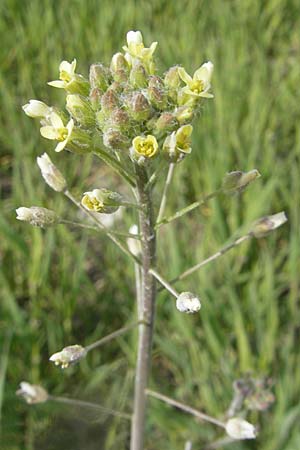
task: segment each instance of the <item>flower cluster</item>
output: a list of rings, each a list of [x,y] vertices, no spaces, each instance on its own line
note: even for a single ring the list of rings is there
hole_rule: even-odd
[[[105,151],[115,156],[115,151],[126,153],[134,163],[143,165],[156,158],[164,157],[171,162],[178,162],[191,152],[192,121],[203,99],[213,97],[209,91],[213,66],[212,62],[205,62],[191,77],[183,67],[173,66],[161,77],[157,75],[154,58],[157,42],[153,42],[148,49],[144,45],[141,31],[129,31],[127,35],[127,45],[123,46],[124,53],[118,52],[113,56],[109,67],[100,63],[91,65],[88,79],[76,72],[76,59],[71,62],[62,61],[59,67],[59,80],[48,82],[51,86],[64,90],[66,94],[66,111],[61,111],[38,100],[32,100],[22,107],[28,116],[39,119],[41,123],[41,135],[47,139],[58,141],[55,150],[59,152],[65,149],[82,154],[92,152]]]

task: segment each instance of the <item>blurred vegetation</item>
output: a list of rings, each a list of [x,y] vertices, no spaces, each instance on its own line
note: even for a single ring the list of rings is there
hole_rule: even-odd
[[[244,374],[273,377],[276,402],[268,412],[250,415],[249,420],[259,424],[261,431],[257,441],[232,444],[233,449],[294,450],[300,446],[300,382],[299,327],[300,179],[299,175],[300,131],[299,87],[300,83],[300,27],[299,4],[298,0],[244,0],[134,1],[114,2],[106,0],[27,0],[2,0],[0,6],[1,54],[0,95],[0,161],[1,169],[0,264],[0,365],[1,450],[128,449],[129,427],[125,420],[108,418],[93,411],[47,404],[29,408],[14,396],[20,380],[43,384],[51,393],[95,401],[107,406],[130,411],[135,359],[135,331],[91,354],[80,365],[63,372],[48,363],[49,354],[71,343],[87,344],[133,320],[135,312],[133,268],[108,240],[92,231],[85,233],[62,226],[46,231],[17,223],[14,210],[20,205],[49,207],[70,218],[77,214],[76,209],[44,184],[34,159],[47,150],[78,194],[97,183],[116,189],[120,183],[105,166],[91,158],[82,158],[66,153],[54,155],[53,145],[40,137],[37,123],[25,116],[20,107],[33,97],[51,104],[63,104],[64,94],[46,85],[47,81],[56,79],[60,60],[77,58],[79,72],[86,74],[90,63],[98,61],[108,63],[112,54],[122,48],[127,30],[142,29],[146,44],[158,40],[157,56],[161,72],[174,63],[182,64],[190,73],[208,58],[215,63],[213,82],[214,100],[205,102],[202,115],[195,124],[193,154],[177,167],[168,206],[171,212],[216,189],[226,171],[258,169],[262,175],[243,195],[213,200],[204,208],[161,230],[159,248],[159,265],[166,278],[173,277],[192,264],[210,255],[243,230],[244,225],[263,215],[286,210],[289,223],[268,238],[244,244],[182,282],[178,288],[197,292],[203,299],[201,314],[192,317],[179,314],[168,294],[163,292],[158,297],[151,387],[220,418],[231,401],[233,380]],[[195,450],[220,436],[218,430],[151,399],[149,403],[147,449],[183,450],[186,439],[193,441]],[[135,219],[126,214],[117,226],[126,230]]]

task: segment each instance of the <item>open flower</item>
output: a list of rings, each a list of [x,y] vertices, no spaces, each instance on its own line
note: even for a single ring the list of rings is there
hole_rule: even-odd
[[[130,154],[131,158],[139,164],[143,164],[146,160],[153,157],[157,154],[158,150],[158,144],[156,138],[152,135],[145,136],[138,136],[134,138],[132,142],[132,146],[130,150]]]
[[[51,113],[52,112],[52,108],[45,104],[44,102],[36,100],[29,100],[29,103],[25,104],[22,108],[26,115],[32,118],[40,118],[40,119],[48,117]]]
[[[211,98],[214,96],[208,92],[211,86],[210,82],[213,70],[213,65],[210,61],[205,63],[198,69],[197,69],[192,77],[187,73],[183,67],[180,67],[178,70],[179,75],[182,80],[186,85],[182,90],[183,98],[186,97],[189,99],[195,99],[203,97],[206,98]],[[183,99],[182,104],[186,103]]]
[[[46,402],[48,398],[48,394],[46,390],[40,386],[38,385],[33,385],[27,382],[24,381],[20,383],[20,389],[17,390],[16,394],[19,396],[23,397],[28,404],[33,404]]]
[[[40,131],[42,136],[46,138],[51,140],[55,140],[59,141],[55,149],[56,153],[62,151],[66,146],[70,140],[72,132],[74,127],[74,122],[72,118],[65,127],[65,125],[59,115],[54,112],[50,113],[50,121],[51,125],[41,127]]]
[[[117,211],[122,204],[122,197],[119,193],[108,190],[108,189],[103,188],[101,189],[95,189],[89,192],[85,192],[81,201],[82,205],[87,209],[95,212],[107,214],[111,214]]]
[[[53,354],[49,359],[52,362],[57,366],[61,366],[62,370],[70,366],[68,365],[74,364],[86,356],[87,352],[85,348],[80,345],[74,345],[66,347],[61,351]]]
[[[227,421],[226,426],[225,428],[228,435],[232,438],[238,440],[251,439],[255,439],[257,434],[256,429],[252,424],[243,419],[239,418],[232,418]]]
[[[167,154],[169,159],[173,162],[177,162],[183,160],[184,156],[192,152],[191,143],[191,135],[194,128],[190,125],[182,125],[178,130],[171,133],[165,140],[163,145],[163,149]]]
[[[83,95],[88,95],[90,87],[89,83],[84,77],[80,75],[75,73],[76,65],[76,58],[70,63],[67,61],[61,61],[59,68],[59,80],[56,80],[48,82],[49,85],[58,88],[67,90],[67,92],[72,93],[77,93]]]
[[[154,66],[152,60],[153,54],[157,46],[157,42],[152,43],[149,48],[144,48],[142,33],[139,31],[129,31],[127,34],[127,46],[123,46],[123,50],[126,52],[125,57],[130,66],[134,66],[135,59],[140,59],[144,64],[149,73],[153,74],[154,70]]]

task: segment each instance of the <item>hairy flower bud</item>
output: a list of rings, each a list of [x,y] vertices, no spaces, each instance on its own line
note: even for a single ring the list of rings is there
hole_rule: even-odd
[[[255,169],[248,172],[236,171],[231,172],[226,174],[223,180],[222,188],[225,193],[230,194],[236,192],[240,192],[244,190],[249,184],[261,176],[257,169]]]
[[[80,345],[73,345],[65,347],[62,351],[53,354],[49,359],[52,362],[57,366],[61,366],[62,369],[69,367],[69,366],[78,362],[83,358],[86,356],[87,352],[85,348]]]
[[[232,438],[238,440],[251,439],[255,439],[257,434],[255,427],[250,423],[240,418],[232,418],[227,421],[225,429],[226,429],[226,433]]]
[[[140,61],[137,61],[133,66],[130,72],[130,76],[129,77],[130,83],[133,88],[138,89],[145,88],[147,85],[147,73],[143,65]]]
[[[102,64],[98,63],[100,64],[92,64],[90,67],[89,77],[90,79],[90,84],[92,89],[96,88],[100,90],[101,93],[104,93],[107,89],[110,83],[111,79],[111,75],[109,69]]]
[[[193,118],[194,112],[193,108],[187,105],[183,105],[185,106],[177,107],[174,113],[174,114],[176,118],[180,124],[185,124],[186,122],[190,122]]]
[[[52,162],[47,153],[45,153],[37,158],[37,163],[41,171],[41,173],[46,183],[53,189],[58,192],[62,192],[66,189],[67,185],[66,181],[62,174],[59,170]]]
[[[181,79],[178,72],[179,66],[174,66],[170,68],[169,68],[164,77],[164,83],[167,88],[172,89],[178,89],[181,85]]]
[[[108,114],[112,112],[115,108],[119,106],[119,102],[117,92],[113,89],[109,89],[103,95],[101,99],[101,103],[102,111],[106,114]]]
[[[111,149],[116,150],[122,150],[126,148],[128,148],[129,142],[130,142],[126,136],[117,128],[108,127],[104,132],[103,135],[103,142],[105,146]]]
[[[201,304],[199,298],[194,294],[190,292],[182,292],[178,297],[176,301],[176,305],[177,309],[181,312],[184,312],[189,314],[198,312],[201,308]]]
[[[101,105],[101,100],[102,94],[99,88],[95,88],[91,89],[89,97],[93,110],[96,111],[100,109]]]
[[[116,108],[112,113],[110,117],[110,123],[113,128],[118,129],[121,131],[128,131],[130,128],[130,122],[128,114],[125,110],[120,108]]]
[[[52,107],[50,107],[44,103],[40,101],[36,100],[29,100],[29,103],[25,104],[22,108],[26,115],[32,118],[37,118],[41,119],[46,117],[50,115],[52,111]]]
[[[138,92],[134,94],[130,97],[130,98],[128,106],[128,111],[131,116],[134,120],[141,121],[147,120],[150,117],[151,113],[151,107],[148,101],[142,93]]]
[[[58,216],[54,211],[41,207],[33,207],[35,206],[29,208],[25,207],[20,207],[16,209],[17,217],[18,220],[27,222],[34,226],[43,227],[41,228],[52,226],[58,224],[60,220]]]
[[[91,105],[87,98],[77,94],[69,94],[66,98],[66,108],[71,115],[78,123],[84,127],[91,128],[95,127],[95,114]]]
[[[170,132],[175,130],[178,126],[178,122],[174,114],[169,112],[163,112],[159,117],[156,122],[155,125],[155,131],[157,134]]]
[[[38,385],[34,385],[24,381],[23,380],[20,384],[20,389],[17,390],[16,394],[19,396],[23,397],[25,401],[29,404],[34,404],[46,402],[49,396],[48,395],[47,391],[42,387]]]
[[[86,209],[100,213],[111,214],[117,211],[122,204],[122,197],[119,193],[108,190],[108,189],[103,188],[101,189],[95,189],[92,191],[84,193],[81,203]]]
[[[159,77],[155,76],[151,76],[148,87],[148,96],[151,103],[155,108],[162,110],[166,108],[167,106],[167,97],[162,80]]]
[[[250,232],[255,238],[261,238],[267,236],[268,234],[282,225],[287,222],[287,218],[285,214],[285,212],[280,212],[278,213],[273,215],[267,216],[264,217],[255,222]]]

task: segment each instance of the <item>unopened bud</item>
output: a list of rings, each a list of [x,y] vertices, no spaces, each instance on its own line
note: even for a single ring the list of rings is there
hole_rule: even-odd
[[[114,89],[110,89],[105,92],[101,99],[101,103],[102,111],[105,113],[110,113],[119,105],[118,96]]]
[[[41,119],[46,117],[50,115],[52,111],[52,108],[40,101],[36,100],[29,100],[29,103],[25,104],[22,108],[26,115],[32,118],[37,118]]]
[[[193,109],[189,106],[187,105],[186,105],[176,108],[174,115],[180,124],[184,124],[187,122],[188,122],[192,121],[194,113]]]
[[[162,80],[158,77],[153,75],[150,79],[149,83],[148,92],[149,99],[151,103],[155,108],[160,109],[165,109],[167,105],[167,97]]]
[[[164,82],[165,86],[168,88],[173,89],[177,89],[180,87],[181,83],[181,79],[179,75],[178,68],[180,67],[176,66],[172,66],[174,67],[169,68],[167,72],[165,73]]]
[[[110,124],[111,124],[113,128],[119,129],[121,131],[127,131],[130,127],[130,122],[128,114],[125,110],[120,108],[116,108],[112,113],[110,117]]]
[[[155,129],[156,133],[165,133],[173,131],[178,127],[178,122],[176,118],[173,113],[167,112],[163,112],[159,117],[156,122],[155,125]]]
[[[24,381],[20,382],[20,387],[16,392],[17,395],[24,398],[25,401],[29,404],[34,404],[46,402],[49,396],[48,395],[47,391],[42,387],[38,385],[34,385]]]
[[[264,217],[255,222],[250,232],[250,234],[254,236],[256,238],[261,238],[267,236],[268,234],[282,225],[287,222],[287,218],[285,214],[285,212],[280,212],[278,213],[273,215],[267,216]]]
[[[61,366],[62,370],[77,362],[86,356],[87,352],[85,348],[80,345],[73,345],[71,346],[66,347],[61,351],[53,354],[49,359],[52,362],[57,366]]]
[[[227,421],[225,428],[228,435],[230,437],[237,440],[251,439],[255,439],[257,435],[257,432],[255,427],[250,423],[240,418],[232,418]]]
[[[54,211],[41,207],[33,207],[35,206],[29,208],[25,207],[19,207],[16,211],[18,220],[27,222],[34,226],[43,227],[41,228],[52,226],[57,224],[60,220],[58,216]]]
[[[236,192],[240,192],[244,190],[250,183],[261,176],[257,169],[255,169],[248,172],[236,171],[230,172],[225,175],[222,186],[224,192],[230,194]]]
[[[80,95],[76,94],[67,95],[66,100],[66,108],[71,115],[78,123],[84,127],[91,128],[95,127],[95,114],[93,109],[88,99]]]
[[[127,61],[124,56],[121,52],[117,52],[119,53],[114,54],[112,58],[110,68],[113,74],[118,71],[121,70],[129,71],[129,66]]]
[[[176,305],[177,309],[181,312],[184,312],[189,314],[198,312],[201,308],[201,304],[199,298],[194,294],[190,292],[182,292],[178,297],[176,301]]]
[[[108,190],[108,189],[103,188],[101,189],[95,189],[92,191],[84,193],[81,203],[86,209],[100,213],[111,214],[117,211],[122,204],[122,197],[119,193]]]
[[[101,103],[101,99],[102,93],[99,88],[93,88],[90,93],[89,100],[90,98],[91,105],[94,111],[96,111],[100,109]]]
[[[103,144],[107,147],[114,150],[121,150],[127,147],[128,147],[130,141],[128,139],[119,129],[109,127],[104,131],[103,136]]]
[[[62,192],[66,189],[67,185],[66,181],[62,174],[59,170],[52,162],[47,153],[45,153],[37,158],[37,163],[41,171],[41,173],[46,183],[53,189],[58,192]]]
[[[90,84],[92,89],[97,88],[101,91],[100,92],[104,93],[107,89],[111,80],[111,75],[109,69],[102,64],[98,63],[100,64],[92,64],[90,67],[90,74],[89,72]]]
[[[151,107],[148,101],[145,96],[141,93],[136,93],[131,97],[128,109],[128,111],[132,118],[138,121],[142,121],[146,120],[150,117],[151,113]]]
[[[132,68],[130,72],[129,80],[132,87],[138,89],[145,88],[147,85],[147,73],[142,63],[138,61],[137,61]]]

